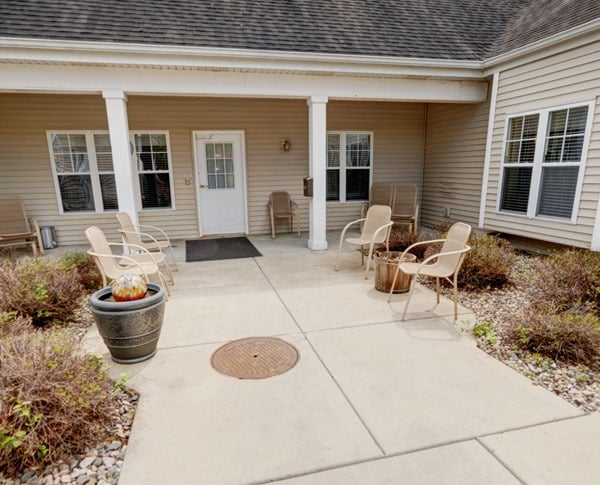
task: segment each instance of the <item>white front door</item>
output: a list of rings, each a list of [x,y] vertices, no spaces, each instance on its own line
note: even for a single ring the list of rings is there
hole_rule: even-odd
[[[200,234],[205,235],[241,233],[246,233],[245,166],[244,168],[243,132],[194,132],[195,141],[198,203],[200,224]]]

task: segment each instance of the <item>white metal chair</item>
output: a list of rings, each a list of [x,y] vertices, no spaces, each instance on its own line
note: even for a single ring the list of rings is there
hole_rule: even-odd
[[[174,269],[178,269],[172,245],[168,236],[164,230],[158,227],[150,225],[134,225],[128,213],[119,211],[116,215],[121,228],[120,232],[127,244],[140,246],[150,252],[161,252],[168,250]],[[156,238],[148,232],[142,232],[141,229],[153,231],[160,233],[161,239]],[[169,277],[172,281],[172,275],[169,269]]]
[[[94,225],[84,230],[91,247],[87,252],[95,261],[101,273],[103,281],[103,285],[106,286],[109,279],[114,280],[126,274],[135,274],[143,277],[149,283],[149,276],[156,275],[159,281],[165,288],[169,296],[170,294],[167,279],[164,274],[160,271],[160,266],[165,264],[165,258],[163,253],[151,253],[140,246],[121,243],[114,243],[108,242],[102,230]],[[113,254],[111,247],[129,248],[137,252],[136,254],[124,255]]]
[[[444,278],[453,285],[454,297],[454,320],[457,320],[458,293],[457,284],[457,275],[467,253],[471,248],[467,243],[471,233],[471,226],[461,222],[457,222],[449,229],[446,239],[441,239],[418,242],[406,248],[399,260],[402,261],[405,255],[414,247],[421,245],[439,242],[444,242],[440,252],[428,257],[421,263],[399,262],[396,270],[388,299],[390,303],[393,290],[399,271],[413,276],[404,310],[401,319],[404,320],[418,276],[423,275],[436,278],[436,295],[438,305],[440,301],[440,278]]]
[[[365,280],[368,276],[369,270],[375,244],[385,244],[388,249],[388,244],[390,231],[393,224],[391,220],[391,207],[382,205],[374,205],[369,208],[365,217],[351,222],[344,227],[340,239],[335,267],[337,272],[341,252],[344,240],[348,243],[360,246],[362,264],[364,267],[364,246],[369,245],[368,255],[365,273]],[[361,233],[359,237],[354,237],[344,238],[347,231],[351,226],[358,223],[362,223]]]

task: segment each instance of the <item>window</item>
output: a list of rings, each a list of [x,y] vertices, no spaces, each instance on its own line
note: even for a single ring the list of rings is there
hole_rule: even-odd
[[[337,132],[327,134],[327,200],[346,201],[353,201],[368,200],[372,165],[372,134],[355,132]]]
[[[499,204],[499,210],[523,214],[529,217],[542,217],[575,220],[578,189],[581,185],[585,160],[585,148],[589,140],[591,124],[592,103],[558,109],[549,109],[534,113],[508,118],[505,140],[502,174],[502,186]]]
[[[62,212],[101,212],[105,210],[117,210],[118,206],[117,201],[112,156],[108,139],[108,134],[87,132],[68,132],[64,133],[48,133],[51,158],[59,202]]]
[[[134,140],[135,151],[134,156],[136,161],[139,178],[140,190],[142,209],[166,208],[171,208],[171,179],[167,134],[163,133],[134,133]]]
[[[62,213],[118,211],[118,203],[110,139],[108,132],[48,132],[51,159],[59,203]],[[132,137],[132,150],[138,172],[142,208],[171,208],[172,178],[170,171],[170,159],[168,145],[168,135],[164,133],[134,133]]]

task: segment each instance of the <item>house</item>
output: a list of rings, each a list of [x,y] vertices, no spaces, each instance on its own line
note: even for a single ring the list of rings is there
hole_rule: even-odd
[[[327,230],[340,228],[358,215],[373,181],[415,182],[422,189],[421,224],[434,226],[448,217],[463,220],[481,229],[600,250],[600,113],[596,106],[600,92],[600,3],[596,0],[472,0],[292,1],[162,2],[157,0],[53,1],[14,0],[0,3],[0,192],[21,194],[29,213],[44,225],[55,225],[59,244],[83,244],[85,227],[95,223],[117,239],[115,210],[125,210],[138,222],[165,227],[173,238],[193,238],[210,234],[269,233],[267,198],[272,190],[287,190],[299,204],[303,229],[309,229],[309,248],[327,249]],[[303,197],[302,178],[313,177],[314,197]]]

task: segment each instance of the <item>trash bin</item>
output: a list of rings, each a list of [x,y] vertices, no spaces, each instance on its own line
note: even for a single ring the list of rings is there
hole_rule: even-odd
[[[57,244],[55,234],[55,230],[54,226],[41,226],[40,229],[42,239],[43,249],[52,249],[57,247]]]

